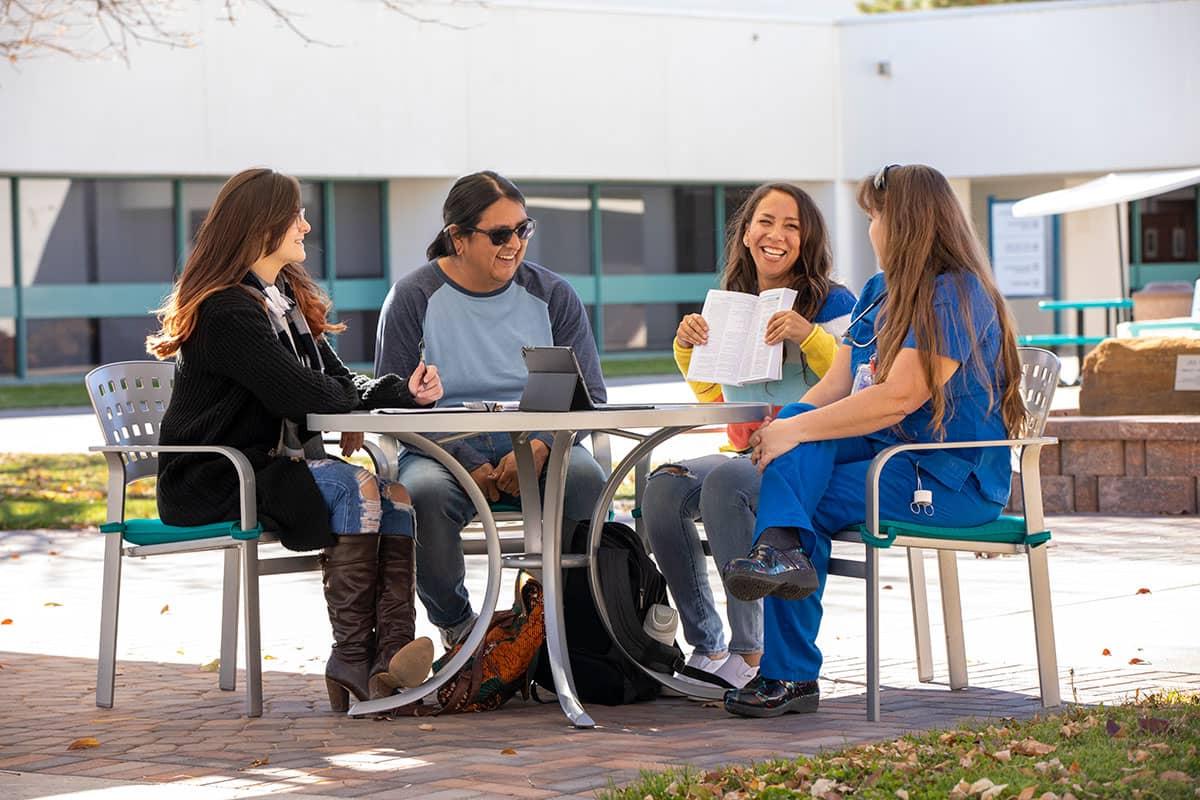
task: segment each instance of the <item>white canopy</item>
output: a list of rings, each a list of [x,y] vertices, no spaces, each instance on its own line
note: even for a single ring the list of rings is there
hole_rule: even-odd
[[[1011,209],[1014,217],[1028,217],[1050,215],[1111,205],[1158,195],[1180,188],[1200,183],[1200,167],[1181,170],[1126,173],[1111,173],[1105,176],[1071,188],[1036,195],[1017,202]]]

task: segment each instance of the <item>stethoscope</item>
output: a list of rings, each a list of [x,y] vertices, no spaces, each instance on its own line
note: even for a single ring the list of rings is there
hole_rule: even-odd
[[[852,347],[861,348],[865,348],[874,344],[878,336],[878,330],[876,326],[873,326],[873,335],[865,342],[859,342],[852,336],[851,332],[855,326],[867,316],[870,312],[881,304],[887,297],[887,291],[884,291],[850,320],[846,330],[846,340]]]

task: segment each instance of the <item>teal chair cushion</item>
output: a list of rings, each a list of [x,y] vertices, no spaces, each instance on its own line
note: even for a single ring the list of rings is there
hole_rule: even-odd
[[[241,540],[257,539],[261,533],[261,525],[247,531],[241,530],[238,522],[222,522],[199,526],[176,526],[165,524],[159,519],[130,519],[123,522],[104,523],[99,527],[103,533],[121,533],[125,541],[138,545],[150,545],[176,543],[213,538],[230,537]]]
[[[1025,518],[1020,516],[1002,515],[997,520],[980,526],[964,528],[945,528],[888,520],[880,520],[880,529],[884,536],[876,537],[869,532],[865,523],[858,526],[862,540],[867,545],[884,548],[891,546],[897,536],[907,536],[926,539],[964,541],[984,543],[1023,544],[1031,547],[1040,545],[1052,538],[1049,529],[1027,534]]]
[[[493,503],[489,502],[489,507],[493,513],[515,512],[519,513],[522,510],[520,505],[515,503],[501,502],[497,502]]]

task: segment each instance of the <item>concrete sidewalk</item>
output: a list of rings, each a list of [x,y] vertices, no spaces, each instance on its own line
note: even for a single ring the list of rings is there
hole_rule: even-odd
[[[218,691],[215,674],[200,669],[217,655],[220,563],[211,554],[130,562],[126,567],[115,709],[93,706],[101,547],[98,533],[0,532],[0,583],[4,588],[0,645],[0,796],[22,798],[86,791],[85,798],[122,798],[144,783],[157,784],[153,797],[238,797],[281,792],[327,797],[592,797],[594,790],[636,778],[639,770],[689,764],[697,768],[804,753],[953,723],[967,717],[1028,716],[1039,710],[1024,558],[960,559],[971,689],[951,693],[945,685],[944,653],[939,652],[935,684],[916,683],[904,559],[898,552],[883,555],[883,723],[865,722],[862,585],[858,581],[832,580],[826,594],[826,620],[820,643],[826,656],[820,713],[764,721],[732,718],[720,709],[677,698],[621,707],[588,706],[601,728],[590,732],[569,729],[557,706],[515,700],[495,713],[430,719],[354,720],[327,711],[321,674],[330,639],[317,574],[266,577],[263,590],[264,718],[245,719],[242,694]],[[1200,518],[1112,518],[1054,517],[1050,558],[1063,697],[1085,703],[1114,702],[1138,692],[1166,686],[1200,691],[1200,648],[1193,625],[1200,609]],[[468,580],[476,598],[482,595],[483,563],[471,559]],[[69,743],[85,736],[101,741],[96,749],[67,751]]]

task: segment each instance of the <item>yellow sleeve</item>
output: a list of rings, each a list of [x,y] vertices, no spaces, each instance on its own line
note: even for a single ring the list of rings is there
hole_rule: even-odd
[[[823,377],[832,365],[839,343],[837,338],[819,325],[814,324],[809,336],[800,345],[801,349],[808,361],[809,365],[819,377]]]
[[[704,383],[687,381],[689,386],[698,400],[702,402],[717,402],[722,400],[722,390],[720,384],[714,383]],[[692,354],[692,348],[683,347],[676,338],[673,342],[673,352],[675,361],[683,377],[686,378]],[[830,364],[833,359],[830,355]]]

